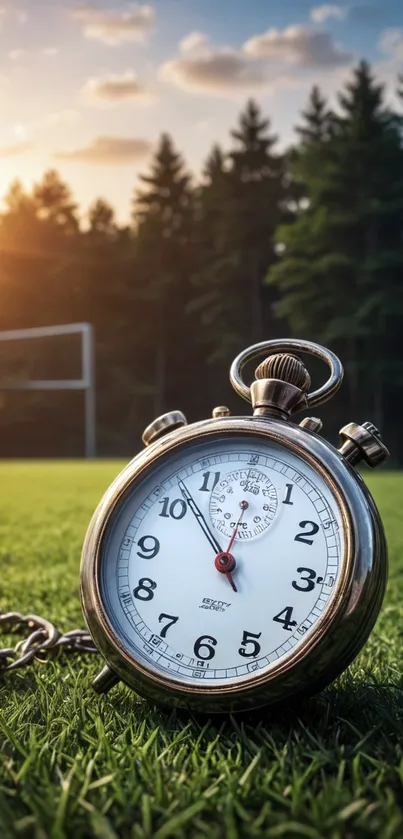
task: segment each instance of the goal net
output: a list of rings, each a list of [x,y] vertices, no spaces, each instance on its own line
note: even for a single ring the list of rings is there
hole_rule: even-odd
[[[0,420],[3,416],[6,424],[17,427],[16,417],[23,410],[26,428],[30,420],[29,411],[35,405],[37,424],[48,425],[47,434],[55,433],[55,404],[53,392],[77,392],[80,396],[81,407],[65,401],[59,396],[59,416],[70,421],[70,427],[81,415],[84,455],[90,459],[96,456],[95,380],[94,359],[94,337],[92,324],[87,323],[68,324],[0,332]],[[54,410],[44,423],[44,402]],[[30,391],[30,399],[26,395],[23,403],[17,394]],[[41,406],[38,401],[39,393],[43,394]],[[37,400],[32,398],[36,392]]]

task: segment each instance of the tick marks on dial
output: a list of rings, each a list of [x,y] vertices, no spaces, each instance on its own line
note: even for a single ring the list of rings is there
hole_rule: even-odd
[[[307,635],[323,613],[337,580],[343,534],[330,491],[326,494],[318,477],[306,465],[303,473],[298,472],[299,463],[288,455],[288,462],[263,450],[252,457],[249,448],[222,447],[208,457],[183,460],[161,473],[158,487],[150,483],[149,494],[133,507],[133,515],[120,537],[117,579],[119,604],[133,630],[122,627],[152,667],[169,672],[179,679],[204,679],[210,682],[244,677],[271,664],[285,655]],[[241,567],[245,551],[265,552],[264,536],[255,549],[239,543],[267,532],[266,515],[270,526],[278,508],[278,520],[267,538],[281,545],[274,563],[266,563],[256,586],[253,564],[245,568],[245,578],[233,569],[233,581],[240,590],[235,599],[223,577],[232,558]],[[182,587],[177,585],[183,566],[186,574],[191,560],[194,573],[186,579],[186,598],[192,598],[192,616],[184,607]],[[272,600],[262,606],[259,599],[264,584]],[[219,553],[221,558],[224,574],[213,568]],[[201,589],[218,596],[200,598]],[[276,487],[274,500],[267,492],[271,485]],[[217,618],[215,613],[223,613],[229,610],[228,618]],[[247,628],[242,636],[240,617]],[[287,546],[287,555],[280,550],[283,542]],[[230,548],[229,544],[239,521],[239,525]],[[232,602],[222,600],[223,596],[232,596]],[[176,652],[179,644],[184,646],[183,653]],[[214,518],[221,519],[222,527],[215,523]],[[213,496],[217,507],[213,517]],[[288,586],[281,589],[284,577]]]

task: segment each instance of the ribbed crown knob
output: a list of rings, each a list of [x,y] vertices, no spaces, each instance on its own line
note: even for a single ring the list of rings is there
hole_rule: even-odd
[[[311,383],[311,378],[305,366],[298,357],[284,353],[272,354],[259,364],[255,371],[256,379],[274,379],[286,382],[296,387],[305,392],[309,390]]]

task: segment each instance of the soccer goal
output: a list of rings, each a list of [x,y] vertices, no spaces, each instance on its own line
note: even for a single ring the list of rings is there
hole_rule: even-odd
[[[84,395],[85,423],[85,457],[90,458],[96,457],[96,412],[95,379],[94,336],[93,326],[88,323],[75,323],[69,324],[5,331],[0,332],[0,342],[29,341],[33,339],[45,339],[77,334],[81,337],[80,348],[81,374],[80,378],[43,379],[27,378],[22,375],[8,377],[4,380],[0,379],[0,391],[10,390],[43,391],[82,391]]]

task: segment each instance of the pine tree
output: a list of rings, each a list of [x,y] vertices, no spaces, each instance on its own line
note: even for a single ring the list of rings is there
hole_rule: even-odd
[[[14,180],[4,198],[4,211],[0,217],[0,245],[2,251],[16,248],[31,251],[37,246],[37,238],[38,224],[36,214],[36,206],[32,195],[28,194],[19,180]]]
[[[137,191],[134,201],[133,217],[136,228],[136,271],[141,279],[144,298],[149,304],[148,341],[155,346],[155,368],[153,378],[155,382],[155,413],[162,413],[172,398],[172,404],[178,403],[189,376],[184,348],[192,338],[188,308],[190,292],[190,277],[192,272],[194,255],[192,244],[194,216],[194,204],[190,176],[186,171],[182,157],[176,150],[169,135],[163,134],[152,162],[150,174],[139,177],[145,188]]]
[[[179,240],[183,234],[186,238],[189,227],[189,212],[192,202],[192,192],[190,186],[190,177],[184,169],[184,165],[181,155],[176,152],[171,137],[167,134],[162,134],[151,168],[151,174],[140,176],[140,181],[146,185],[146,189],[138,191],[135,198],[134,218],[139,227],[145,223],[149,225],[151,218],[161,233],[162,238]]]
[[[73,200],[70,188],[61,178],[57,171],[53,170],[48,170],[44,175],[41,182],[35,185],[33,192],[34,199],[36,203],[38,218],[49,223],[53,227],[64,233],[69,234],[76,233],[78,229],[79,225],[77,214],[77,206]]]
[[[207,157],[202,170],[202,183],[199,193],[199,208],[203,227],[207,237],[213,240],[212,245],[219,245],[223,232],[223,219],[225,215],[225,203],[228,193],[228,174],[226,162],[226,156],[219,145],[215,144]]]
[[[226,156],[219,144],[214,144],[206,160],[202,170],[205,181],[208,186],[210,184],[218,177],[224,176],[226,171]]]
[[[403,266],[402,234],[403,228],[403,159],[402,140],[397,118],[385,105],[383,87],[374,82],[369,66],[362,61],[339,98],[340,114],[332,116],[332,129],[328,136],[313,140],[300,151],[294,163],[294,176],[305,184],[309,203],[292,224],[279,228],[278,237],[284,248],[283,259],[269,272],[269,282],[281,290],[280,314],[286,318],[293,332],[336,346],[346,359],[352,407],[362,405],[365,398],[382,422],[383,410],[378,396],[382,385],[374,383],[374,369],[380,370],[391,350],[391,342],[396,341],[398,319],[403,313],[401,274]],[[365,363],[358,369],[358,358]]]
[[[325,141],[328,138],[332,123],[332,116],[327,106],[327,102],[322,95],[319,87],[315,85],[312,89],[306,109],[301,113],[305,123],[295,128],[302,144],[306,145],[315,142]]]
[[[269,131],[269,121],[263,118],[256,102],[249,101],[239,119],[239,127],[231,133],[235,145],[229,154],[224,154],[218,145],[213,146],[203,168],[203,182],[198,194],[198,211],[199,267],[193,279],[195,292],[191,307],[198,314],[207,349],[207,362],[227,366],[241,347],[273,334],[273,318],[269,309],[275,295],[262,287],[267,268],[275,258],[273,234],[285,210],[285,184],[282,158],[273,152],[277,139]]]
[[[102,198],[98,198],[93,202],[88,211],[89,229],[90,233],[110,241],[115,239],[118,230],[113,207],[106,201]]]
[[[189,310],[196,313],[200,322],[199,338],[206,348],[208,365],[222,362],[224,367],[237,350],[240,341],[239,304],[233,288],[234,275],[236,271],[238,259],[237,249],[231,239],[231,232],[229,222],[229,209],[231,196],[226,155],[217,143],[212,148],[204,164],[202,172],[203,180],[197,196],[197,245],[198,261],[195,273],[192,279],[194,290]]]
[[[41,182],[33,187],[32,192],[28,193],[17,180],[13,183],[5,200],[5,210],[0,219],[0,247],[2,251],[2,267],[13,284],[13,299],[7,315],[11,322],[21,326],[41,325],[64,322],[72,318],[74,292],[73,287],[76,283],[79,272],[79,227],[76,209],[69,187],[62,181],[57,173],[51,170],[45,174]],[[73,235],[76,239],[72,248]]]
[[[305,154],[307,149],[314,144],[317,153],[321,151],[325,142],[329,139],[333,128],[333,116],[327,105],[327,101],[322,95],[319,87],[315,85],[312,89],[306,108],[302,113],[303,123],[295,127],[300,143],[289,150],[287,154],[287,162],[288,191],[291,203],[290,208],[292,212],[297,213],[306,206],[308,198],[307,191],[301,177],[301,171],[304,167],[298,166],[298,160],[300,156]],[[294,217],[290,216],[287,221],[292,221]]]
[[[262,117],[258,104],[250,99],[239,119],[239,127],[230,133],[236,145],[229,154],[230,163],[229,172],[230,191],[228,211],[228,228],[232,242],[239,252],[239,259],[237,277],[234,283],[233,292],[238,298],[240,309],[243,313],[242,342],[255,342],[272,333],[272,321],[269,308],[273,301],[273,295],[264,295],[263,282],[269,266],[275,262],[274,233],[284,215],[286,198],[283,158],[274,151],[278,138],[270,132],[270,121]]]

